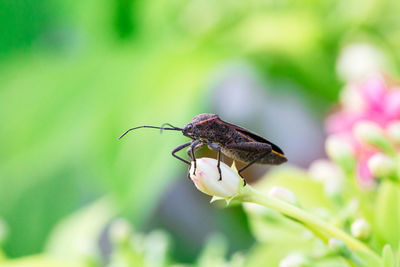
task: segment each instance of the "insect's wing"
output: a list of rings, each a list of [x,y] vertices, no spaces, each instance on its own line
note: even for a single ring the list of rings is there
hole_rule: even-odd
[[[220,119],[219,119],[221,123],[227,125],[232,128],[233,128],[237,131],[251,138],[252,139],[257,142],[266,143],[270,145],[271,145],[272,149],[277,152],[283,155],[284,155],[284,152],[276,145],[269,141],[263,137],[251,131],[233,124],[226,122]]]

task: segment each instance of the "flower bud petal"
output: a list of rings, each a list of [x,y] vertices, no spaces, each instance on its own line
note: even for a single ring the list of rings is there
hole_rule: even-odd
[[[299,202],[296,196],[293,192],[286,188],[283,187],[273,186],[268,193],[269,196],[286,202],[290,204],[297,205],[299,204]]]
[[[365,101],[360,93],[358,87],[353,84],[349,84],[351,85],[348,85],[341,91],[340,96],[340,102],[342,103],[344,110],[354,111],[357,112],[361,112],[365,109],[366,105]]]
[[[196,160],[196,169],[194,174],[194,162],[192,162],[190,170],[190,177],[194,183],[198,190],[206,194],[219,197],[226,198],[234,197],[237,193],[238,195],[240,189],[243,185],[243,180],[239,177],[237,173],[232,170],[229,166],[222,162],[220,162],[220,167],[223,179],[219,180],[219,172],[217,166],[217,160],[210,158],[200,158]]]
[[[329,156],[333,158],[336,158],[351,155],[353,154],[353,150],[351,146],[347,141],[347,140],[339,136],[333,135],[332,135],[327,138],[326,143],[326,150]]]
[[[281,260],[279,264],[279,267],[302,267],[309,266],[309,261],[305,255],[299,252],[295,252],[290,254]]]
[[[328,247],[333,251],[338,254],[347,258],[348,257],[351,255],[351,251],[350,250],[347,246],[346,243],[339,239],[335,238],[331,238],[328,243]]]
[[[388,177],[395,173],[396,169],[396,165],[394,160],[388,156],[384,154],[380,153],[377,153],[370,158],[368,162],[368,166],[371,172],[374,176],[384,178],[384,177]]]
[[[126,242],[124,241],[128,241],[133,231],[131,225],[126,219],[118,218],[111,223],[109,231],[109,235],[112,242],[116,244],[120,244]]]
[[[379,125],[373,122],[369,121],[361,121],[354,125],[353,131],[356,138],[360,143],[371,146],[376,147],[387,153],[392,154],[394,153],[393,147],[391,145],[389,141],[385,138],[383,130]]]
[[[311,177],[315,180],[321,182],[324,186],[324,190],[328,195],[333,196],[338,194],[342,189],[345,178],[343,171],[335,164],[330,161],[321,159],[315,161],[311,164],[308,172]]]
[[[346,171],[354,170],[354,152],[353,148],[347,139],[341,136],[337,135],[331,135],[326,139],[325,146],[326,152],[330,158],[342,168]]]
[[[380,126],[377,124],[373,122],[369,121],[359,121],[354,127],[354,132],[355,136],[360,142],[369,144],[373,144],[377,140],[383,138],[383,132]]]
[[[368,75],[375,73],[382,69],[386,64],[384,55],[381,50],[367,43],[354,43],[344,47],[340,52],[336,68],[339,75],[342,80],[347,81],[359,80],[363,78]]]
[[[400,144],[400,121],[396,121],[391,123],[390,123],[387,127],[386,131],[389,138],[394,142],[398,144]]]
[[[360,218],[356,220],[351,224],[351,234],[355,237],[359,239],[365,239],[369,237],[371,231],[369,223],[364,219],[362,218]]]

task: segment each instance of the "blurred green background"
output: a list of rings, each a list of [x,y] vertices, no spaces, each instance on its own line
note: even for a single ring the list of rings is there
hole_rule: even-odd
[[[4,253],[11,258],[39,253],[52,247],[51,241],[57,225],[70,215],[105,198],[111,205],[107,214],[127,217],[140,231],[147,231],[160,227],[169,230],[175,245],[173,255],[177,260],[190,262],[194,259],[207,233],[215,231],[230,233],[231,251],[249,247],[253,241],[249,233],[245,216],[239,207],[221,211],[218,207],[212,208],[186,177],[186,166],[170,156],[170,151],[179,144],[186,142],[186,138],[174,132],[164,132],[161,136],[157,130],[144,130],[133,133],[118,142],[117,137],[128,128],[140,125],[160,125],[165,122],[181,127],[199,113],[214,112],[233,122],[253,129],[277,143],[288,153],[289,162],[305,166],[322,153],[323,117],[336,99],[343,83],[336,71],[340,51],[348,44],[362,42],[378,48],[386,55],[388,70],[394,75],[398,74],[400,51],[400,2],[396,0],[300,1],[172,0],[168,1],[154,0],[145,1],[129,0],[102,1],[86,0],[75,2],[55,0],[0,0],[0,115],[2,122],[0,129],[0,216],[8,228],[8,234],[3,244]],[[308,133],[317,131],[321,141],[314,144]],[[293,136],[293,127],[305,128],[302,134]],[[102,222],[95,215],[88,220]],[[260,97],[266,101],[251,102]],[[258,177],[255,171],[248,176]]]

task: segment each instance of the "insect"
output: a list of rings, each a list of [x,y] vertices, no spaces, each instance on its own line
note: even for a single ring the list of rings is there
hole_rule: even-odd
[[[220,119],[218,115],[209,113],[204,113],[196,116],[187,124],[182,128],[176,127],[168,123],[164,124],[160,127],[152,126],[140,126],[129,129],[122,134],[119,138],[120,139],[129,132],[141,128],[153,128],[163,130],[170,130],[181,131],[184,136],[188,137],[193,140],[178,146],[172,150],[172,156],[191,166],[190,162],[175,154],[188,146],[187,154],[194,163],[194,174],[196,170],[196,162],[195,151],[205,145],[209,146],[209,149],[216,150],[218,159],[217,163],[217,167],[219,171],[219,180],[223,179],[222,178],[220,166],[221,158],[221,153],[233,159],[247,164],[237,172],[243,179],[245,184],[247,183],[241,173],[247,168],[256,163],[261,164],[279,165],[287,161],[283,151],[276,145],[257,134],[246,129],[224,121]]]

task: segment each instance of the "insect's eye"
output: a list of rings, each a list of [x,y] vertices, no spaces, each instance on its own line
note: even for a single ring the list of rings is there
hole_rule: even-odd
[[[193,125],[189,124],[187,128],[187,129],[189,132],[193,130]]]

